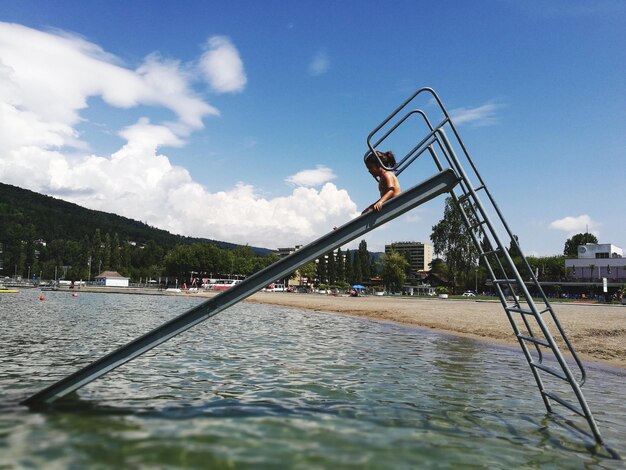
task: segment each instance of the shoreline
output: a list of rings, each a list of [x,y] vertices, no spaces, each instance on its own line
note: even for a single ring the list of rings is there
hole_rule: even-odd
[[[444,299],[419,297],[363,296],[358,297],[272,292],[257,292],[243,301],[251,303],[267,304],[360,317],[397,323],[514,347],[520,347],[507,317],[499,300]],[[584,303],[552,303],[553,310],[580,359],[626,370],[626,307]],[[192,292],[188,291],[176,292],[144,288],[83,287],[79,289],[60,289],[72,293],[89,292],[114,293],[149,295],[188,296],[208,298],[218,293],[205,291]],[[565,351],[553,325],[548,325],[561,350]]]
[[[329,312],[397,323],[428,329],[443,333],[467,337],[482,341],[520,348],[508,319],[499,301],[469,300],[369,296],[359,297],[338,297],[315,294],[260,293],[247,298],[248,302],[286,306],[324,312]],[[626,370],[626,308],[621,306],[558,303],[552,305],[558,319],[576,352],[582,360]],[[560,349],[564,352],[560,337],[555,337]],[[549,330],[556,336],[554,325]]]

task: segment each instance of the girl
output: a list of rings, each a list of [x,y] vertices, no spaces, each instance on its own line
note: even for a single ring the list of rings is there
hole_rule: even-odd
[[[365,209],[362,214],[372,211],[380,211],[383,203],[400,194],[401,190],[397,177],[393,171],[385,169],[380,163],[387,167],[393,167],[395,164],[395,157],[391,151],[381,152],[376,151],[376,154],[370,153],[365,160],[366,166],[370,174],[374,176],[379,181],[379,188],[380,198],[374,203]]]

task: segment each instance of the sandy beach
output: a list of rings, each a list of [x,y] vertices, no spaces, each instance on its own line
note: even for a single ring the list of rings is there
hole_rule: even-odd
[[[260,292],[247,299],[248,302],[266,303],[325,312],[331,312],[405,324],[444,331],[450,333],[519,347],[508,319],[499,301],[488,301],[445,299],[435,299],[369,296],[355,297],[308,294],[278,293]],[[592,304],[567,304],[555,303],[553,306],[559,321],[578,355],[584,360],[595,361],[626,369],[626,306],[615,306]],[[554,325],[549,330],[554,334]],[[558,336],[556,342],[562,343]]]

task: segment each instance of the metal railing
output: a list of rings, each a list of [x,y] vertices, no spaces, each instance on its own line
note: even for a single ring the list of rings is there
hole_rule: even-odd
[[[409,145],[393,167],[384,167],[399,175],[424,154],[431,157],[439,171],[450,168],[459,176],[459,184],[449,192],[461,213],[465,225],[470,234],[479,255],[479,260],[488,273],[537,384],[546,410],[552,412],[552,404],[557,403],[586,420],[595,443],[601,445],[603,441],[597,425],[581,390],[586,378],[586,371],[560,323],[557,316],[520,247],[517,238],[513,233],[467,150],[449,114],[432,88],[421,88],[397,108],[370,133],[367,139],[368,150],[365,158],[387,142],[402,126],[418,124],[424,131],[415,138],[417,145]],[[439,115],[434,126],[426,112],[414,107],[417,99],[427,97],[425,107],[434,108]],[[559,395],[550,387],[559,388],[558,382],[566,383],[570,390],[567,397]],[[559,344],[571,355],[576,376],[562,354]],[[507,245],[515,250],[521,259],[519,270],[510,254]],[[529,285],[540,300],[535,301],[529,292]]]

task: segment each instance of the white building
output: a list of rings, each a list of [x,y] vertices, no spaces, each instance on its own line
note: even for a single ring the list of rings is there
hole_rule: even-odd
[[[621,248],[611,244],[593,244],[589,243],[587,244],[578,246],[578,259],[595,259],[618,258],[623,258],[623,252]]]
[[[566,259],[565,266],[568,278],[574,280],[597,282],[601,282],[603,278],[607,278],[608,282],[626,282],[626,258],[623,257],[623,251],[620,247],[610,244],[586,244],[578,246],[578,258]]]
[[[108,287],[129,287],[129,278],[121,276],[118,272],[112,271],[105,271],[98,275],[94,278],[97,285],[100,285]]]

